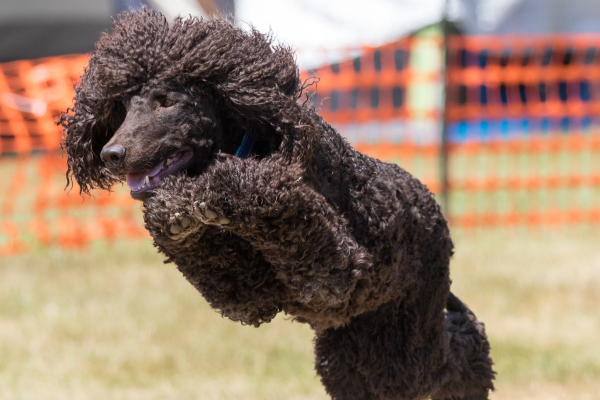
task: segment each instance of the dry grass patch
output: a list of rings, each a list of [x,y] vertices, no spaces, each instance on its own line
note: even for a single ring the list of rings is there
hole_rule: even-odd
[[[0,394],[0,398],[95,399],[165,399],[324,399],[323,390],[312,368],[312,332],[305,326],[279,319],[258,329],[240,326],[222,318],[212,310],[172,265],[164,265],[149,243],[119,245],[112,247],[96,246],[89,254],[67,253],[54,249],[2,260],[0,266]]]
[[[149,243],[121,243],[111,247],[96,243],[86,254],[50,249],[0,260],[0,399],[140,399],[323,400],[328,399],[313,369],[312,331],[306,326],[289,322],[280,316],[272,323],[256,329],[235,324],[213,312],[172,265],[164,265]],[[457,252],[452,267],[455,293],[467,302],[486,324],[499,374],[494,399],[600,399],[600,249],[600,229],[537,234],[481,232],[457,235]]]
[[[521,398],[570,399],[600,399],[600,267],[600,229],[579,229],[560,232],[538,232],[528,235],[521,233],[494,232],[464,234],[459,238],[452,271],[454,292],[466,301],[486,324],[499,374],[495,399]]]

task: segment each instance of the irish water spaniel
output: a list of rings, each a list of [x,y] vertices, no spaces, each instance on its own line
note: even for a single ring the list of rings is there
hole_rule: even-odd
[[[87,195],[94,188],[109,190],[113,184],[126,181],[134,198],[143,201],[145,224],[156,245],[220,314],[253,327],[270,321],[281,311],[315,329],[315,367],[330,397],[337,400],[422,399],[487,399],[494,375],[484,325],[450,292],[449,263],[453,250],[447,223],[429,189],[398,166],[367,157],[355,150],[305,102],[299,101],[304,91],[291,49],[254,30],[244,31],[222,20],[178,19],[169,24],[164,17],[146,12],[120,15],[111,34],[102,34],[76,92],[74,107],[60,118],[65,130],[64,147],[68,156],[68,179],[76,181]]]

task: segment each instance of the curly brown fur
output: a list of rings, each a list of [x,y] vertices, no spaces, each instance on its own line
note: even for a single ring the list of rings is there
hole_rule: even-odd
[[[134,196],[144,200],[144,221],[158,248],[223,316],[254,326],[271,321],[280,310],[315,329],[316,367],[329,394],[337,400],[446,399],[487,399],[494,375],[485,330],[466,306],[450,294],[449,263],[453,248],[447,224],[431,192],[397,165],[386,164],[357,152],[306,103],[298,103],[302,90],[291,49],[273,45],[269,38],[255,31],[245,32],[219,20],[177,19],[170,25],[159,15],[143,12],[121,16],[112,33],[103,35],[77,90],[73,112],[62,116],[69,169],[67,175],[77,181],[85,194],[94,188],[107,189],[127,176]],[[246,133],[256,141],[251,157],[243,159],[231,156]],[[168,167],[173,154],[191,156],[184,166]],[[121,153],[106,153],[114,146]]]

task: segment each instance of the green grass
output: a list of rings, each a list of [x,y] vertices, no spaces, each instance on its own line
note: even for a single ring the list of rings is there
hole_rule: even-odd
[[[106,246],[97,242],[87,253],[64,252],[57,248],[41,249],[33,253],[0,259],[0,399],[176,399],[323,400],[328,398],[313,370],[312,333],[307,326],[288,321],[282,316],[258,329],[243,326],[219,317],[172,265],[165,265],[147,241]],[[573,229],[560,232],[541,231],[531,234],[494,231],[456,232],[457,251],[452,267],[453,291],[467,303],[486,324],[498,373],[496,399],[600,399],[600,249],[600,229]]]

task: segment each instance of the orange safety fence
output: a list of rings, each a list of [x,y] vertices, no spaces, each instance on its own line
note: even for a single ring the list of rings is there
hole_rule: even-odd
[[[88,59],[88,55],[76,55],[33,60],[26,60],[0,64],[0,154],[25,154],[33,152],[55,150],[60,148],[61,136],[54,119],[63,111],[72,104],[74,82],[79,80]]]
[[[314,100],[320,108],[320,114],[330,123],[379,121],[400,118],[410,119],[418,117],[439,118],[440,114],[439,108],[432,108],[422,111],[407,106],[407,86],[422,83],[441,83],[443,70],[421,71],[408,58],[415,47],[431,47],[441,52],[443,42],[440,37],[430,36],[428,37],[409,37],[378,47],[365,47],[357,49],[344,49],[335,52],[339,61],[301,73],[301,79],[306,80],[315,76],[318,81]]]
[[[453,226],[459,226],[465,228],[488,227],[514,227],[519,226],[542,227],[557,227],[576,224],[596,224],[600,223],[600,207],[595,209],[576,209],[570,210],[552,209],[539,212],[531,212],[527,213],[515,212],[502,214],[497,212],[484,214],[480,214],[474,213],[453,217],[452,222]]]
[[[537,154],[550,155],[556,155],[567,152],[575,154],[588,151],[600,154],[600,136],[580,136],[572,135],[547,139],[516,140],[481,143],[450,144],[450,153],[453,158],[461,157],[510,155],[525,156],[531,157]],[[512,175],[501,177],[494,173],[481,177],[451,177],[449,184],[450,190],[458,190],[474,192],[479,191],[492,191],[501,189],[514,190],[540,189],[547,188],[575,188],[588,186],[600,187],[600,161],[595,170],[585,174],[580,171],[567,174],[542,175],[539,170],[535,170],[527,176],[520,176]],[[412,144],[397,144],[383,142],[374,144],[359,143],[354,145],[357,150],[376,158],[401,164],[418,157],[422,157],[435,166],[440,152],[439,145],[420,146]],[[428,174],[421,174],[420,180],[428,186],[431,191],[438,192],[440,184],[434,170]]]
[[[76,189],[69,193],[64,192],[66,163],[59,153],[53,152],[49,154],[3,158],[0,164],[1,187],[0,204],[0,256],[28,250],[41,245],[59,245],[66,248],[83,247],[93,240],[102,239],[110,241],[148,236],[142,226],[139,211],[139,205],[134,203],[127,192],[122,190],[112,193],[95,193],[93,198],[83,200]]]
[[[600,35],[594,34],[555,36],[505,36],[501,37],[473,36],[455,36],[449,41],[448,58],[448,85],[449,97],[448,112],[451,120],[511,117],[580,117],[600,114]]]
[[[315,74],[319,78],[314,99],[325,119],[346,134],[357,126],[368,133],[350,139],[359,151],[386,161],[397,163],[418,177],[434,192],[449,187],[449,208],[445,211],[454,226],[467,228],[491,226],[559,226],[567,224],[600,223],[600,114],[595,107],[600,98],[600,56],[595,49],[600,36],[582,35],[569,37],[454,38],[450,41],[448,75],[449,144],[448,181],[444,187],[440,180],[440,159],[441,105],[443,71],[434,69],[427,72],[417,68],[412,55],[420,45],[436,52],[441,60],[442,37],[407,38],[379,47],[340,51],[335,62],[302,73],[303,79]],[[60,153],[61,131],[55,124],[55,117],[72,105],[73,84],[83,72],[88,56],[76,55],[0,64],[0,153],[6,157],[0,158],[0,256],[48,245],[79,248],[97,239],[114,240],[147,237],[141,222],[140,205],[132,200],[125,189],[110,193],[96,193],[93,198],[82,200],[76,187],[70,194],[64,192],[66,164]],[[420,140],[420,118],[439,131],[425,140]],[[441,97],[420,108],[422,88],[426,97],[436,93]],[[375,129],[384,124],[394,133]],[[413,120],[413,128],[405,124]]]
[[[16,61],[0,65],[0,152],[3,156],[0,161],[0,256],[29,250],[37,246],[58,245],[69,248],[84,246],[96,239],[115,240],[147,235],[141,226],[138,208],[127,193],[98,193],[94,198],[83,200],[76,190],[68,194],[64,192],[66,163],[59,151],[61,140],[61,131],[55,122],[56,117],[72,105],[74,82],[78,81],[87,63],[89,55],[75,55],[34,60]]]
[[[449,131],[449,146],[448,187],[450,191],[450,207],[448,211],[455,226],[471,227],[484,226],[559,226],[569,224],[597,224],[600,220],[600,34],[552,36],[456,36],[449,39],[447,75],[447,111]]]

